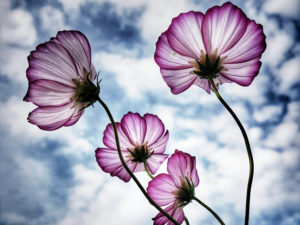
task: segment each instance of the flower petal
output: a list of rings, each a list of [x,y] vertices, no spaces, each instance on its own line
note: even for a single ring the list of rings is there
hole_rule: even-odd
[[[68,123],[68,122],[71,118],[76,108],[73,108],[73,102],[60,106],[49,106],[41,107],[37,108],[29,114],[28,119],[29,122],[36,125],[41,129],[50,131],[51,130],[55,130],[63,126]]]
[[[192,58],[181,55],[173,50],[169,44],[166,33],[165,31],[159,38],[156,44],[156,49],[155,53],[154,58],[156,62],[161,68],[168,69],[183,69],[190,68],[192,67],[190,63],[188,63],[195,60]]]
[[[173,179],[177,187],[179,188],[182,186],[182,182],[186,181],[186,179],[193,182],[194,186],[197,186],[199,183],[199,179],[196,168],[196,164],[195,157],[193,157],[189,154],[181,151],[176,150],[174,154],[168,159],[167,168],[168,172]]]
[[[99,148],[98,148],[95,153],[98,164],[104,172],[110,173],[111,176],[115,176],[119,177],[122,181],[128,182],[131,178],[123,166],[121,162],[117,151],[113,149]],[[130,158],[129,160],[130,153],[127,151],[122,151],[122,154],[125,160],[125,162],[132,172],[135,168],[136,167],[136,163],[130,163]]]
[[[104,132],[103,141],[104,145],[112,149],[117,149],[115,138],[115,136],[112,124],[108,124]],[[126,135],[123,131],[121,124],[118,122],[116,122],[116,125],[119,139],[121,150],[128,150],[126,149],[135,147],[135,145],[131,144]]]
[[[210,54],[214,52],[217,48],[219,55],[233,47],[240,39],[244,34],[247,28],[248,19],[241,9],[235,6],[232,3],[228,2],[220,6],[216,6],[209,9],[204,16],[201,30],[204,43],[207,53]]]
[[[146,133],[144,138],[144,142],[148,142],[148,146],[151,145],[157,141],[163,134],[165,130],[164,124],[162,122],[156,115],[150,114],[149,115],[148,113],[143,116],[145,120],[146,124]]]
[[[164,211],[165,211],[170,215],[180,224],[184,221],[184,215],[183,208],[181,207],[176,207],[177,203],[175,201],[174,203],[165,208]],[[170,220],[161,213],[158,213],[156,217],[154,219],[153,217],[154,223],[154,225],[165,225],[163,224],[171,225],[175,225]]]
[[[166,174],[159,174],[150,181],[147,188],[147,191],[150,197],[160,206],[162,206],[170,204],[176,200],[176,195],[173,193],[178,191],[178,189],[175,185],[174,181],[170,175]]]
[[[182,13],[177,17],[173,19],[171,24],[167,31],[167,35],[168,41],[171,47],[178,53],[184,56],[190,57],[194,59],[199,59],[201,54],[201,50],[205,50],[202,39],[201,32],[201,27],[203,16],[202,12],[195,12],[191,11],[186,13]]]
[[[91,61],[91,49],[88,41],[84,34],[78,31],[60,31],[55,38],[52,38],[51,41],[57,42],[64,46],[70,54],[74,61],[78,72],[78,74],[82,79],[83,77],[83,68],[84,68],[88,71],[92,70]]]
[[[83,114],[84,112],[84,110],[81,110],[77,112],[75,111],[72,116],[68,122],[63,125],[65,126],[71,126],[75,124]]]
[[[153,144],[148,146],[150,148],[151,148],[154,153],[160,154],[164,153],[166,148],[167,142],[169,138],[169,133],[167,130],[166,133],[159,139]]]
[[[160,70],[164,80],[171,89],[171,92],[174,94],[178,94],[184,91],[190,87],[195,81],[198,77],[193,72],[193,68],[184,69],[176,70],[166,70],[161,68],[161,70]]]
[[[121,120],[121,124],[123,132],[125,133],[131,143],[131,144],[136,145],[137,142],[139,145],[143,145],[144,143],[144,139],[146,132],[146,123],[144,119],[137,113],[128,112]]]
[[[152,154],[150,158],[149,159],[148,158],[146,162],[150,172],[152,173],[150,174],[155,174],[159,168],[162,163],[167,159],[168,155],[169,154],[154,154],[156,153]]]
[[[24,97],[24,101],[31,102],[39,106],[56,106],[63,105],[72,101],[72,97],[74,96],[75,90],[74,88],[65,85],[54,81],[40,79],[42,80],[36,80],[32,82],[29,83],[29,87],[26,96]]]
[[[35,51],[32,51],[28,57],[29,66],[26,72],[29,82],[41,79],[50,80],[67,85],[65,86],[76,87],[72,79],[78,79],[77,74],[76,67],[72,58],[67,50],[63,46],[58,43],[51,42],[47,42],[38,46]]]

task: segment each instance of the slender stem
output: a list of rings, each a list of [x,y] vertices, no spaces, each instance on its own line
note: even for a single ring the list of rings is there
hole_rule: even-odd
[[[152,174],[150,172],[146,163],[146,161],[144,161],[144,167],[146,172],[151,179],[153,179],[154,178]]]
[[[248,225],[249,223],[249,218],[250,204],[251,190],[253,178],[254,170],[254,163],[250,145],[246,132],[244,128],[236,115],[226,102],[224,100],[219,93],[216,87],[212,78],[209,78],[210,83],[212,86],[215,93],[217,97],[226,109],[227,109],[234,119],[239,127],[243,136],[247,151],[249,162],[249,173],[247,189],[246,200],[245,219],[245,223],[243,224]]]
[[[178,225],[180,225],[176,220],[167,213],[158,205],[152,200],[146,191],[136,177],[128,167],[125,162],[123,157],[122,154],[120,146],[118,134],[115,122],[110,111],[105,103],[98,97],[97,101],[102,105],[106,112],[112,124],[115,136],[116,143],[119,157],[121,161],[121,162],[125,169],[129,174],[137,185],[144,195],[153,206],[157,209],[165,216],[175,224]]]
[[[184,216],[184,220],[186,224],[186,225],[190,225],[190,224],[187,218],[185,217]]]
[[[204,203],[194,196],[193,199],[197,201],[198,203],[204,207],[214,215],[216,219],[221,223],[219,224],[225,225],[225,224],[219,216],[208,206]]]

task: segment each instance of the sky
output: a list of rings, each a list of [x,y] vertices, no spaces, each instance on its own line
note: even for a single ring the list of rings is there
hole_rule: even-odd
[[[0,157],[0,225],[150,225],[157,212],[146,200],[133,181],[126,183],[105,173],[99,168],[95,159],[95,148],[104,146],[102,142],[103,132],[109,120],[103,109],[98,105],[88,108],[78,122],[72,127],[65,127],[55,131],[44,131],[27,122],[28,113],[36,107],[32,104],[22,101],[28,86],[25,72],[28,66],[27,56],[39,44],[47,41],[61,30],[79,30],[88,37],[92,50],[92,60],[102,80],[100,96],[110,109],[117,122],[129,111],[142,114],[151,113],[159,116],[171,134],[165,151],[171,155],[176,148],[196,156],[200,184],[196,189],[196,196],[216,211],[226,224],[243,225],[246,188],[248,176],[248,161],[246,151],[240,131],[234,121],[214,95],[210,95],[195,85],[179,95],[172,94],[160,75],[159,68],[154,61],[155,44],[160,34],[167,29],[172,19],[180,13],[192,10],[204,12],[213,5],[222,5],[225,1],[209,0],[125,0],[35,0],[1,0],[0,5]],[[250,225],[300,225],[300,85],[300,20],[300,0],[232,1],[245,12],[248,17],[263,25],[267,44],[267,48],[262,57],[262,66],[258,75],[250,86],[242,87],[233,83],[220,86],[220,93],[237,114],[247,130],[254,156],[255,170],[251,202]],[[185,207],[185,213],[191,224],[218,224],[214,217],[198,204],[194,202]],[[136,174],[146,188],[149,178],[143,172]],[[165,162],[158,172],[167,172]]]

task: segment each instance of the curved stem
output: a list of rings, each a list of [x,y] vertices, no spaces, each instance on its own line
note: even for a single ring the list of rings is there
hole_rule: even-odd
[[[219,216],[208,206],[204,203],[194,196],[193,199],[197,201],[198,203],[204,207],[214,215],[216,219],[221,223],[219,224],[225,225],[225,224]]]
[[[234,119],[239,127],[243,136],[247,151],[249,162],[249,173],[247,189],[246,200],[245,219],[245,223],[243,224],[247,225],[249,224],[249,220],[250,202],[251,190],[253,178],[254,170],[254,163],[250,145],[246,132],[244,128],[236,115],[226,102],[224,100],[219,93],[216,87],[212,78],[209,78],[209,81],[212,86],[215,93],[217,97],[226,109],[227,109]]]
[[[146,161],[142,162],[144,163],[144,167],[146,172],[151,179],[153,179],[154,178],[152,174],[150,172],[146,163]]]
[[[190,225],[190,224],[187,218],[185,217],[184,216],[184,220],[186,224],[186,225]]]
[[[144,195],[153,206],[157,209],[165,216],[175,224],[177,225],[181,225],[178,222],[167,213],[158,205],[152,200],[146,191],[138,180],[126,164],[122,155],[120,146],[119,139],[115,122],[106,104],[98,97],[97,101],[102,105],[106,112],[112,124],[115,136],[116,143],[119,157],[121,161],[121,162],[125,169],[129,174],[137,185]]]

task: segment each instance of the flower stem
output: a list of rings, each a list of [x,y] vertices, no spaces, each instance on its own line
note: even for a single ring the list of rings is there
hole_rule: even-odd
[[[152,174],[150,172],[146,163],[146,161],[144,161],[144,167],[146,172],[151,179],[153,179],[154,178]]]
[[[215,94],[220,101],[226,109],[227,109],[234,119],[239,127],[243,136],[247,151],[249,162],[249,173],[247,189],[246,200],[245,219],[245,220],[244,224],[247,225],[249,224],[249,220],[250,202],[251,190],[253,178],[254,170],[254,163],[250,145],[246,132],[244,128],[236,115],[226,102],[224,100],[219,93],[216,87],[212,78],[209,78],[209,81],[212,86],[215,93]]]
[[[190,224],[187,218],[185,217],[184,216],[184,220],[186,224],[186,225],[190,225]]]
[[[97,101],[100,103],[105,110],[112,124],[115,136],[116,143],[119,157],[121,161],[121,162],[125,169],[129,174],[137,185],[144,195],[153,206],[157,209],[165,216],[176,225],[180,225],[176,220],[167,213],[158,205],[152,200],[146,191],[136,177],[128,167],[126,164],[122,155],[120,146],[118,134],[115,122],[109,109],[105,103],[98,97]]]
[[[219,224],[225,225],[225,224],[219,216],[208,206],[200,200],[194,196],[193,199],[197,201],[198,203],[204,207],[214,215],[216,219],[221,223]]]

